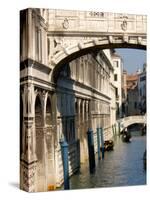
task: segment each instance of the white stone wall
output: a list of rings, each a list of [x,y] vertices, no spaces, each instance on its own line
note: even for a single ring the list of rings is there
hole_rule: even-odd
[[[123,70],[121,57],[117,55],[114,55],[113,58],[114,74],[113,72],[114,77],[113,84],[117,90],[118,91],[118,95],[116,97],[116,103],[118,103],[119,107],[119,117],[122,117],[122,72]],[[115,78],[116,75],[116,80]]]

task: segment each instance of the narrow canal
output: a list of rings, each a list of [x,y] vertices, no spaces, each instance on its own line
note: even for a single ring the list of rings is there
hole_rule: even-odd
[[[96,188],[103,187],[125,186],[138,185],[142,185],[146,184],[146,172],[144,168],[143,161],[143,154],[146,148],[146,137],[144,136],[134,136],[136,135],[132,136],[132,142],[130,143],[123,143],[120,136],[114,139],[115,143],[114,150],[109,152],[105,152],[105,159],[103,160],[98,161],[97,157],[97,153],[95,157],[96,161],[96,169],[94,174],[90,174],[89,171],[89,165],[88,160],[86,163],[82,164],[79,172],[71,177],[70,180],[70,189]]]

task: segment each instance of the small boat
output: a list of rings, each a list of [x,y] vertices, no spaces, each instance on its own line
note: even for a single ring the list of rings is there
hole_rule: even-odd
[[[122,141],[125,142],[131,142],[131,136],[130,132],[129,132],[126,130],[125,130],[122,135]]]
[[[109,151],[113,150],[114,144],[113,140],[106,140],[104,143],[104,147],[105,151]]]

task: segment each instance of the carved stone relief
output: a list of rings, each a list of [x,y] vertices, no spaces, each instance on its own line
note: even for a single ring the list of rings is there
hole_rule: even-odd
[[[125,31],[127,30],[127,21],[124,19],[121,25],[122,30]]]
[[[67,18],[65,18],[62,24],[64,29],[68,29],[69,27],[69,22]]]
[[[23,164],[22,165],[22,171],[23,181],[22,185],[23,183],[22,187],[25,191],[34,192],[35,192],[35,177],[36,167],[36,163],[31,164],[27,166],[25,163]]]

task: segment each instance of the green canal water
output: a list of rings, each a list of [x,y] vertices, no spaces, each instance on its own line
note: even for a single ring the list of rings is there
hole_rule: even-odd
[[[123,143],[121,139],[121,137],[118,137],[114,138],[115,146],[114,145],[114,150],[109,152],[105,152],[105,159],[103,160],[98,161],[97,154],[95,156],[96,164],[96,168],[95,173],[91,174],[89,172],[89,162],[87,161],[86,163],[82,164],[81,165],[80,171],[74,175],[70,178],[70,189],[77,189],[92,188],[109,187],[124,186],[141,185],[145,185],[146,183],[146,170],[144,169],[143,160],[143,155],[146,148],[146,136],[140,136],[138,132],[134,132],[132,135],[132,141],[129,143]],[[60,189],[63,189],[63,185],[62,188]]]

